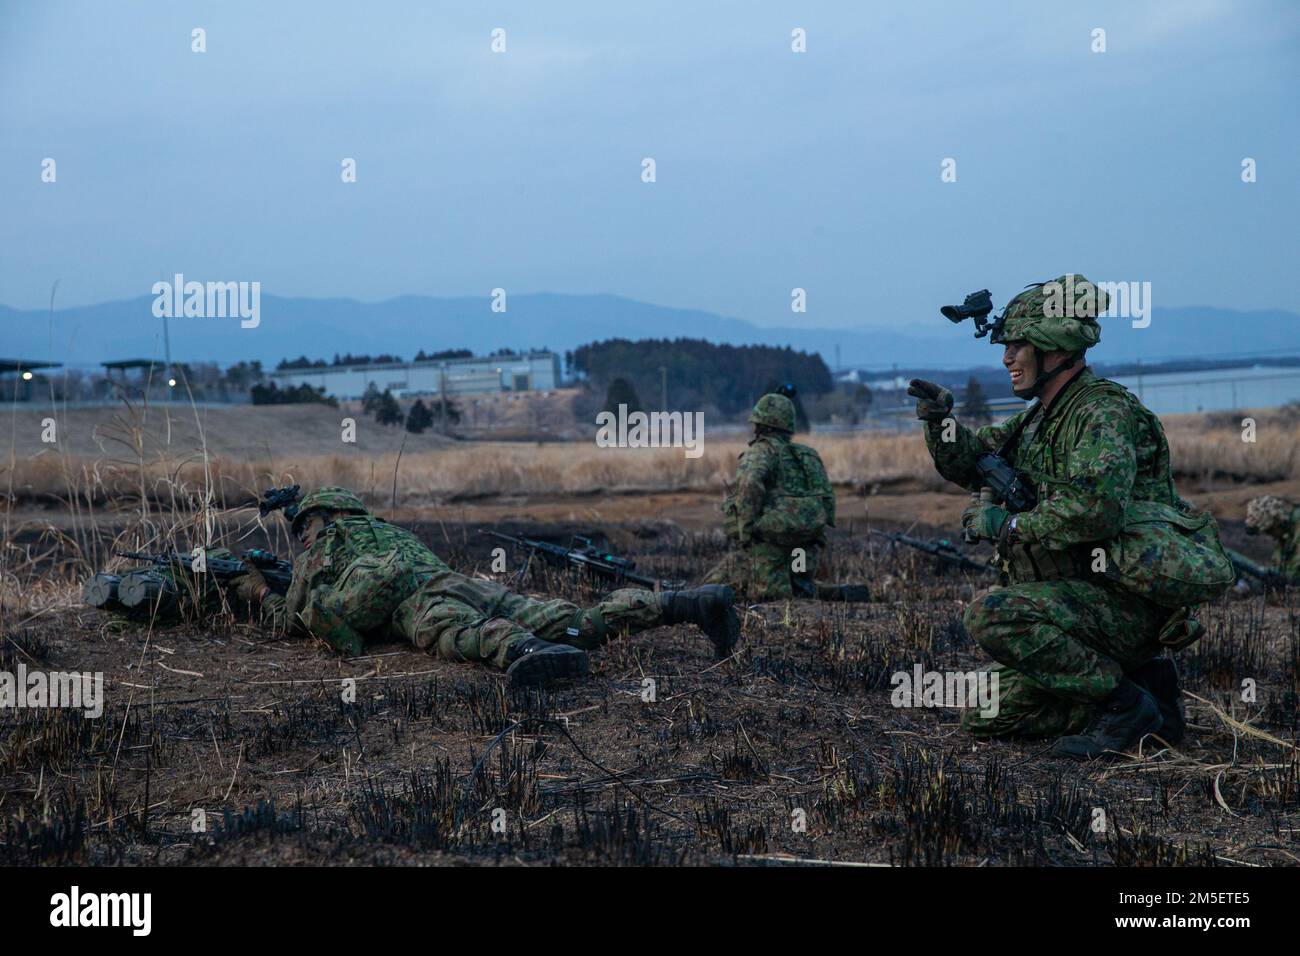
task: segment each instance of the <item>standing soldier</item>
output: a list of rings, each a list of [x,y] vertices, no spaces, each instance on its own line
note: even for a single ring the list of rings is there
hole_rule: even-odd
[[[598,604],[585,609],[564,600],[538,601],[509,591],[500,584],[459,574],[444,563],[411,532],[371,515],[355,493],[341,487],[323,487],[303,498],[292,520],[292,530],[306,548],[295,561],[291,585],[285,597],[273,595],[255,567],[233,582],[238,596],[260,608],[262,626],[280,633],[307,633],[350,655],[360,654],[368,636],[393,636],[408,639],[421,648],[451,660],[483,662],[506,671],[512,685],[536,686],[587,673],[587,651],[620,636],[664,625],[694,623],[710,638],[717,659],[730,655],[739,637],[739,625],[729,587],[660,592],[631,588],[617,589]]]
[[[920,379],[910,384],[929,449],[940,475],[975,492],[984,484],[976,462],[994,452],[1024,475],[1036,494],[1036,505],[1015,515],[983,494],[961,516],[968,535],[994,542],[1006,584],[980,594],[967,610],[963,622],[974,640],[998,662],[999,698],[996,715],[964,712],[962,726],[979,737],[1057,736],[1052,753],[1084,760],[1127,749],[1151,733],[1175,743],[1184,731],[1174,664],[1159,652],[1188,645],[1200,635],[1191,607],[1224,591],[1234,578],[1211,515],[1193,512],[1175,491],[1166,440],[1159,419],[1122,386],[1097,377],[1085,364],[1085,351],[1101,339],[1096,316],[1106,310],[1107,295],[1080,276],[1064,276],[1050,283],[1036,284],[1014,298],[992,328],[991,342],[1004,346],[1003,362],[1016,397],[1038,401],[1005,422],[971,431],[951,418],[952,392]],[[1062,309],[1061,290],[1071,297]]]
[[[853,585],[818,585],[814,579],[826,542],[826,527],[834,527],[835,495],[819,455],[813,448],[792,441],[796,415],[794,403],[784,395],[774,393],[761,396],[748,419],[754,426],[754,436],[739,462],[735,492],[723,503],[724,531],[739,546],[710,571],[705,580],[713,584],[728,584],[754,601],[815,597],[831,600],[868,601],[867,588]]]

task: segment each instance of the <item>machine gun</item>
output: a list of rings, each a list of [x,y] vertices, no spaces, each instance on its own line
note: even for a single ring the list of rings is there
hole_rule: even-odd
[[[133,569],[119,576],[102,573],[96,575],[84,586],[83,595],[89,605],[107,610],[147,617],[175,618],[185,611],[205,607],[211,601],[216,588],[248,570],[248,564],[257,567],[274,593],[283,594],[287,592],[292,576],[292,564],[265,550],[254,549],[244,553],[243,560],[215,556],[204,550],[191,554],[173,551],[154,554],[142,552],[113,552],[118,556],[148,563],[147,567]]]
[[[946,540],[931,542],[909,536],[902,533],[894,533],[871,529],[871,533],[887,539],[896,545],[901,544],[932,555],[944,562],[963,569],[985,572],[995,572],[997,568],[976,561],[967,556],[961,549]]]
[[[529,563],[534,555],[538,555],[553,565],[582,570],[592,577],[610,581],[616,586],[631,582],[657,590],[674,586],[672,582],[665,582],[636,573],[633,560],[597,549],[587,537],[573,536],[569,548],[536,539],[514,536],[482,528],[479,533],[505,541],[529,550]],[[519,572],[521,578],[528,565]]]

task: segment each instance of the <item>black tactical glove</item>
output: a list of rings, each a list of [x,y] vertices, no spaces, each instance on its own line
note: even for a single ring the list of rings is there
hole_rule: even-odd
[[[951,414],[954,403],[953,393],[940,385],[919,379],[912,379],[906,392],[911,396],[917,398],[916,412],[918,419],[929,421],[941,421]]]

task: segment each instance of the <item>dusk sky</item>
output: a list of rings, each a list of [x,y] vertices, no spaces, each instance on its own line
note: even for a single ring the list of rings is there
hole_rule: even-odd
[[[1187,0],[1182,2],[829,4],[825,3],[3,3],[0,12],[0,304],[43,308],[57,278],[59,307],[144,296],[159,277],[261,281],[264,294],[378,300],[405,294],[448,296],[533,292],[610,293],[776,325],[909,327],[956,293],[989,286],[1000,304],[1026,283],[1074,270],[1100,280],[1151,281],[1156,305],[1294,309],[1300,206],[1300,4]],[[791,288],[807,289],[808,314],[791,315]],[[356,159],[357,183],[341,182],[343,158]],[[941,162],[956,159],[957,182],[941,183]],[[793,29],[806,29],[807,53],[791,52]],[[206,53],[191,52],[193,28],[206,30]],[[641,182],[643,158],[655,159],[657,182]],[[1242,182],[1242,159],[1256,160],[1257,182]],[[57,182],[42,182],[43,159],[56,160]],[[506,30],[506,52],[491,51],[493,29]],[[1092,52],[1094,28],[1105,29],[1106,53]]]

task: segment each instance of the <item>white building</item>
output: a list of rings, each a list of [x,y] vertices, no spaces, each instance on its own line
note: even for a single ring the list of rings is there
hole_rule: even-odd
[[[558,387],[560,379],[559,357],[550,351],[523,354],[418,361],[396,364],[360,364],[277,370],[269,373],[269,378],[281,389],[307,384],[339,399],[348,400],[362,398],[372,381],[379,391],[390,390],[396,398],[446,394],[450,396],[484,392],[550,390]]]

